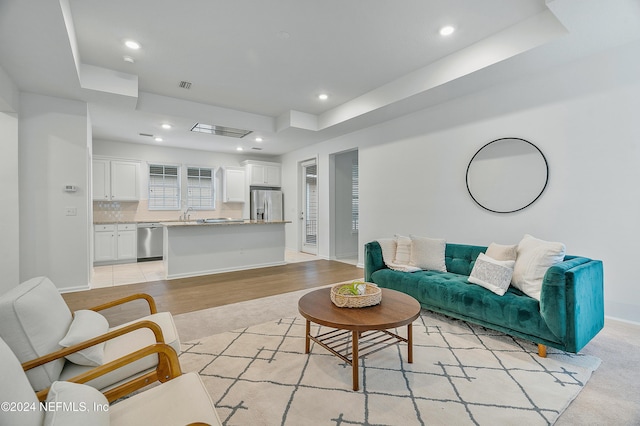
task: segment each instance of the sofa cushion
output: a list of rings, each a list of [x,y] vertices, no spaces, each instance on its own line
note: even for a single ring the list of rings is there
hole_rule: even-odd
[[[449,313],[458,318],[472,320],[481,324],[485,323],[499,329],[512,329],[528,335],[537,335],[550,341],[558,341],[557,337],[550,331],[539,312],[539,302],[511,286],[503,296],[499,296],[481,287],[469,283],[465,275],[432,271],[421,271],[409,274],[387,269],[382,269],[372,273],[373,282],[381,287],[394,289],[408,294],[417,299],[423,307],[438,312]]]
[[[515,261],[517,257],[517,245],[503,245],[495,243],[491,243],[487,249],[485,254],[490,257],[496,260],[505,261]]]
[[[109,325],[107,320],[104,316],[97,312],[89,310],[79,310],[74,313],[72,323],[66,335],[59,343],[61,346],[66,348],[83,342],[99,336],[105,333],[109,330]],[[76,364],[96,367],[103,364],[104,350],[104,343],[101,343],[85,349],[66,356],[66,359]]]
[[[410,265],[425,270],[432,270],[446,272],[445,255],[446,239],[436,239],[411,235],[411,246]]]
[[[550,242],[537,239],[527,234],[523,238],[518,245],[517,256],[512,279],[512,285],[536,300],[540,300],[540,294],[542,286],[542,282],[545,274],[550,267],[563,261],[565,253],[565,248],[564,244],[556,242]]]
[[[20,362],[26,362],[60,349],[59,341],[66,335],[72,320],[71,312],[53,283],[47,277],[37,277],[24,282],[10,290],[0,297],[0,335],[16,355]],[[27,371],[27,377],[36,391],[49,387],[58,378],[66,360],[62,358]]]
[[[482,253],[481,252],[476,260],[474,267],[468,280],[471,283],[479,285],[501,296],[506,292],[510,284],[515,260],[506,260],[502,261],[496,260]]]

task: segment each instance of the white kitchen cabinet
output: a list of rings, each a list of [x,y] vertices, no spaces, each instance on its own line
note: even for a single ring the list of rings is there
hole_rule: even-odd
[[[249,175],[249,182],[250,186],[281,187],[281,167],[279,163],[257,162],[248,160],[242,163],[246,168]]]
[[[139,170],[140,166],[138,162],[121,160],[98,159],[94,159],[92,163],[93,171],[93,199],[107,201],[139,201]]]
[[[133,223],[125,224],[102,224],[94,226],[94,263],[106,264],[115,263],[123,263],[129,261],[135,261],[137,258],[137,226]]]
[[[235,167],[225,167],[223,173],[223,202],[228,203],[234,202],[239,203],[245,203],[245,171],[243,168]]]

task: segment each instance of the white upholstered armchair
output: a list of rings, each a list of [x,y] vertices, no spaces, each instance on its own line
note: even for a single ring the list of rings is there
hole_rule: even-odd
[[[21,363],[28,366],[27,377],[35,391],[40,391],[39,398],[44,399],[46,390],[56,381],[65,381],[122,357],[154,343],[166,343],[179,352],[180,342],[171,313],[164,312],[158,313],[152,298],[147,295],[135,295],[88,310],[79,310],[72,314],[54,284],[47,277],[38,277],[27,281],[0,296],[0,336],[11,349]],[[122,384],[134,380],[142,386],[157,380],[156,367],[159,358],[155,355],[149,355],[86,382],[104,393],[110,402],[128,393],[131,386]],[[134,300],[142,297],[148,302],[150,313],[137,320],[111,328],[106,319],[96,311]],[[65,352],[65,348],[80,344],[83,350]],[[30,364],[34,359],[46,356],[36,366]]]
[[[47,392],[46,400],[40,403],[18,359],[4,341],[0,339],[0,401],[2,405],[0,412],[0,425],[38,426],[111,425],[153,425],[157,426],[192,425],[221,425],[213,403],[197,373],[182,374],[175,349],[163,344],[155,344],[141,349],[88,371],[69,382],[55,381]],[[96,389],[83,383],[110,373],[121,366],[136,362],[150,356],[157,358],[156,373],[163,383],[110,405],[106,397]],[[130,391],[137,390],[140,383],[131,382]]]

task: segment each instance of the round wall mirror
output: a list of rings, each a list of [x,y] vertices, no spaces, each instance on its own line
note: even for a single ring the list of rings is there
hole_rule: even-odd
[[[517,138],[501,138],[488,143],[478,150],[472,158],[467,168],[466,183],[469,193],[475,202],[484,209],[498,213],[509,213],[521,210],[529,206],[541,196],[548,183],[548,164],[545,157],[538,147],[528,141]]]

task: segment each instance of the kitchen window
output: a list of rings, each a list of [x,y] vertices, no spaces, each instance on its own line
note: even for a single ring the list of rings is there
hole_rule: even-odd
[[[148,210],[180,210],[180,167],[173,165],[167,165],[149,164],[149,199]]]
[[[197,210],[213,210],[215,207],[214,174],[214,170],[210,168],[188,167],[187,170],[187,205]]]

